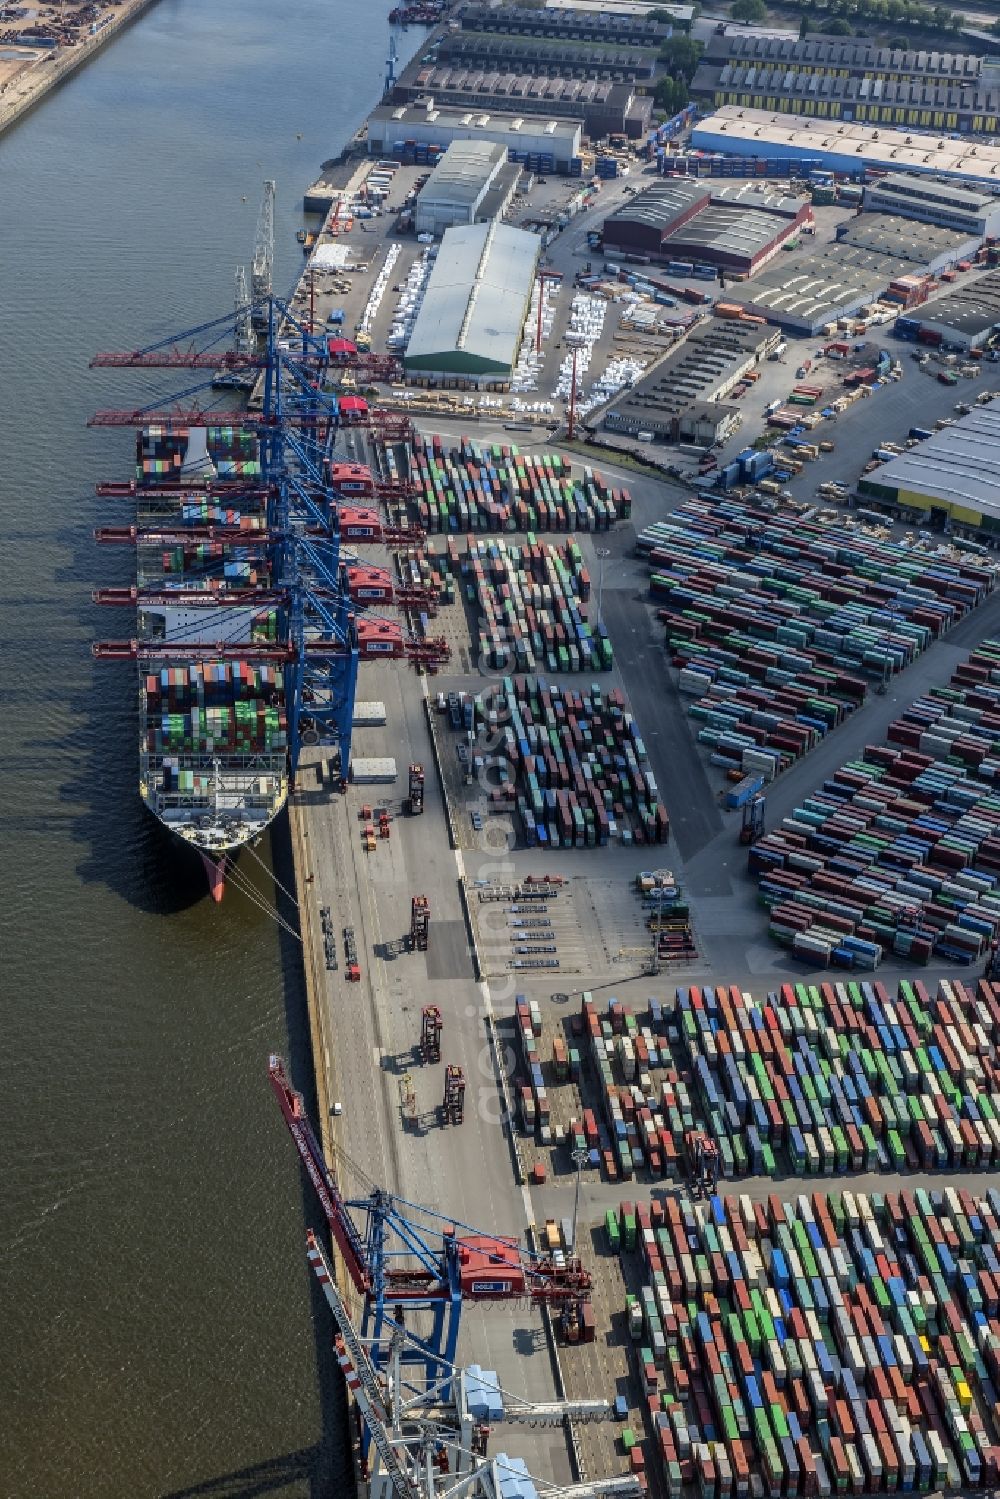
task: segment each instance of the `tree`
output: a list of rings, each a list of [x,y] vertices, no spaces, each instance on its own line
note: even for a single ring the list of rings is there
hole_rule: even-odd
[[[668,116],[674,116],[687,105],[689,98],[687,86],[684,80],[668,76],[659,80],[654,91],[654,101],[657,107],[665,111]]]
[[[841,17],[837,17],[825,23],[824,30],[824,34],[833,35],[846,36],[851,34],[852,30],[850,23],[845,19]]]
[[[734,19],[750,23],[758,23],[766,19],[767,11],[764,0],[734,0],[731,9],[731,14]]]
[[[693,77],[704,50],[704,44],[685,35],[675,35],[662,44],[659,53],[660,60],[665,63],[670,73],[675,77],[682,77],[689,83]]]
[[[891,50],[908,51],[910,44],[908,39],[904,36],[897,35],[890,38],[888,45]]]

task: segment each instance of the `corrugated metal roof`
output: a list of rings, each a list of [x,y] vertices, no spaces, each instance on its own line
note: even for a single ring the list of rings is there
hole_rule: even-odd
[[[993,400],[918,444],[902,456],[874,471],[868,478],[870,483],[918,494],[950,504],[971,509],[993,518],[1000,518],[1000,492],[995,477],[1000,468],[1000,400]]]
[[[450,144],[418,197],[418,207],[425,208],[431,204],[458,204],[472,206],[485,191],[498,166],[507,160],[506,148],[498,144],[481,140],[457,140]]]
[[[724,151],[739,155],[753,154],[816,157],[827,155],[850,160],[853,170],[860,171],[866,164],[953,176],[971,183],[983,182],[1000,184],[1000,147],[989,146],[980,139],[952,139],[946,135],[921,134],[908,128],[877,127],[856,123],[806,118],[802,116],[727,105],[694,126],[692,142],[696,148]]]
[[[496,222],[448,229],[445,234],[406,352],[406,362],[428,360],[440,355],[460,353],[491,368],[508,369],[513,366],[542,241],[536,235]]]

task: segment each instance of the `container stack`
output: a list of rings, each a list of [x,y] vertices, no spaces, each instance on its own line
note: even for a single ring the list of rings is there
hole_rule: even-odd
[[[537,1001],[529,1001],[519,994],[515,1002],[515,1023],[518,1047],[530,1079],[529,1083],[519,1085],[517,1094],[521,1125],[527,1134],[536,1134],[541,1144],[551,1144],[551,1128],[549,1102],[544,1080],[538,1041],[542,1034],[542,1019]]]
[[[640,1013],[612,996],[601,1006],[585,991],[568,1047],[560,1037],[552,1045],[551,1087],[578,1080],[582,1057],[598,1087],[593,1112],[584,1108],[577,1128],[607,1180],[686,1174],[685,1137],[693,1130],[716,1140],[723,1178],[784,1173],[825,1177],[863,1171],[966,1171],[1000,1166],[1000,1072],[991,1041],[1000,1025],[1000,985],[983,980],[974,986],[941,980],[933,993],[918,981],[900,980],[893,998],[881,983],[786,984],[759,999],[733,986],[677,988],[672,1006],[653,998]],[[545,1143],[551,1142],[551,1108],[542,1073],[540,1012],[519,996],[516,1020],[527,1080],[520,1085],[522,1126]]]
[[[496,671],[511,667],[532,672],[539,666],[551,672],[572,672],[610,669],[612,662],[611,642],[605,627],[590,628],[587,607],[592,586],[578,543],[571,539],[561,546],[538,542],[531,532],[523,546],[499,541],[470,541],[462,571],[469,581],[468,591],[483,616],[479,636],[479,660]]]
[[[902,545],[869,541],[797,518],[781,517],[715,496],[694,501],[640,533],[637,549],[650,560],[652,597],[665,602],[659,613],[680,691],[696,698],[689,710],[714,765],[772,777],[813,746],[864,701],[869,681],[883,683],[906,666],[946,629],[983,601],[994,587],[994,575],[982,568],[921,558]]]
[[[433,549],[410,548],[396,552],[396,568],[400,586],[405,589],[418,589],[441,605],[455,603],[455,578],[458,574],[457,555],[453,566],[450,543],[446,553],[436,553]]]
[[[261,663],[218,662],[189,667],[169,668],[147,675],[144,682],[146,750],[157,755],[197,754],[282,753],[287,747],[287,727],[283,708],[275,705],[283,687],[281,670]]]
[[[723,1175],[774,1174],[776,1161],[795,1175],[830,1175],[850,1170],[956,1170],[989,1167],[1000,1160],[1000,1080],[991,1039],[1000,1020],[1000,988],[984,981],[976,988],[941,980],[934,999],[920,982],[900,981],[894,1001],[881,983],[785,984],[761,1001],[735,987],[677,989],[678,1063],[691,1078],[701,1124],[719,1143]]]
[[[629,1284],[643,1283],[627,1308],[633,1359],[647,1399],[655,1445],[646,1462],[656,1462],[670,1496],[694,1490],[721,1499],[747,1494],[814,1496],[995,1486],[1000,1472],[994,1433],[1000,1364],[996,1237],[1000,1227],[1000,1193],[950,1189],[938,1195],[915,1189],[868,1196],[848,1192],[759,1201],[733,1196],[687,1205],[672,1196],[646,1205],[625,1202],[607,1218],[608,1242],[617,1246]]]
[[[988,641],[957,669],[950,684],[917,700],[888,730],[889,745],[867,745],[861,758],[846,764],[750,850],[749,867],[758,878],[761,901],[769,908],[771,936],[822,964],[873,968],[886,950],[920,963],[937,960],[966,964],[976,961],[1000,935],[1000,643]]]
[[[635,878],[635,889],[642,903],[647,927],[654,937],[658,961],[662,963],[695,961],[697,951],[690,922],[690,909],[679,881],[670,870],[642,871]]]
[[[250,479],[259,477],[261,471],[258,440],[253,432],[240,427],[212,426],[202,429],[191,429],[171,424],[160,424],[142,429],[137,433],[137,456],[136,477],[141,482],[159,483],[179,479],[187,457],[193,433],[204,432],[207,454],[217,477],[225,479]],[[195,436],[195,444],[199,449],[199,460],[205,457],[200,436]]]
[[[415,519],[427,532],[510,531],[603,531],[632,513],[629,490],[610,487],[598,471],[586,466],[581,477],[574,477],[570,465],[558,454],[521,454],[517,447],[500,444],[480,445],[463,438],[458,448],[446,449],[440,436],[423,438],[418,433],[412,440],[410,474],[416,493]]]
[[[585,1051],[598,1085],[600,1117],[597,1142],[603,1174],[610,1180],[629,1179],[644,1169],[658,1178],[676,1171],[682,1161],[684,1134],[695,1125],[695,1098],[675,1066],[664,1032],[663,1018],[659,1004],[651,1000],[649,1013],[640,1019],[628,1006],[612,996],[601,1013],[589,992],[583,993],[581,1012]]]
[[[490,795],[498,804],[509,805],[515,797],[528,847],[559,848],[605,846],[614,839],[625,845],[666,842],[670,823],[660,801],[643,740],[619,690],[604,691],[595,683],[585,692],[567,690],[532,675],[503,678],[497,720],[503,722],[500,758],[504,782]]]

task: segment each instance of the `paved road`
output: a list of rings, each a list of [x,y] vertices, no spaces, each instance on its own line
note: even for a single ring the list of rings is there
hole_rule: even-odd
[[[523,1236],[531,1204],[514,1182],[508,1145],[498,1121],[497,1090],[462,917],[455,857],[448,847],[441,795],[434,772],[420,681],[403,668],[388,666],[363,666],[361,695],[387,703],[388,728],[356,730],[355,755],[393,755],[401,774],[396,787],[352,787],[344,799],[314,785],[300,793],[307,812],[312,881],[306,898],[331,908],[342,966],[328,976],[323,1001],[331,1044],[329,1096],[345,1110],[337,1124],[343,1185],[353,1195],[366,1195],[370,1181],[477,1229]],[[548,1351],[538,1339],[539,1315],[524,1307],[498,1306],[466,1309],[459,1356],[497,1370],[503,1386],[532,1400],[553,1400],[555,1391]],[[370,855],[362,851],[358,811],[361,803],[399,805],[407,764],[416,759],[427,771],[425,816],[394,819],[391,838]],[[504,1438],[504,1448],[528,1458],[551,1481],[569,1481],[570,1471],[562,1435],[521,1430]],[[467,1081],[465,1124],[446,1129],[436,1119],[446,1062],[462,1065]],[[442,1066],[423,1066],[418,1053],[421,1008],[431,1002],[441,1007],[444,1023]],[[430,947],[426,955],[400,951],[414,892],[430,895]],[[341,935],[344,925],[355,927],[363,979],[357,986],[344,981]],[[405,1123],[401,1099],[407,1074],[416,1098],[416,1121]],[[310,768],[301,777],[308,788]]]

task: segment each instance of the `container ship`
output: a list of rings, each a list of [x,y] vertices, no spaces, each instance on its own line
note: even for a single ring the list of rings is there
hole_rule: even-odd
[[[288,792],[288,741],[282,665],[261,658],[260,646],[280,646],[284,620],[272,594],[272,551],[267,531],[266,492],[259,484],[261,471],[257,437],[235,426],[186,427],[166,424],[143,428],[137,435],[137,559],[140,791],[146,806],[172,834],[201,855],[213,899],[222,900],[227,863],[241,847],[259,836],[285,804]],[[210,659],[205,647],[219,647],[219,659]],[[257,647],[241,660],[239,646]]]

